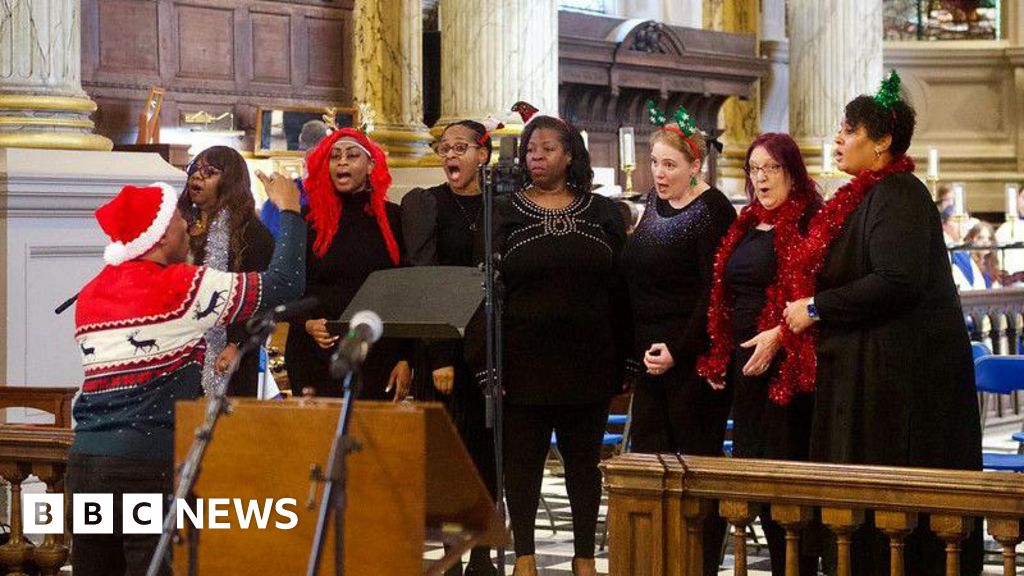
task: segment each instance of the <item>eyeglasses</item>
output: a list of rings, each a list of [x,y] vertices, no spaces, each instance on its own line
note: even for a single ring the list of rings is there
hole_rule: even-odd
[[[436,149],[436,153],[443,158],[451,155],[455,157],[460,157],[466,154],[470,148],[479,148],[480,146],[467,143],[456,143],[458,144],[451,145],[445,144],[440,146]]]
[[[220,169],[210,165],[204,165],[200,166],[194,166],[188,173],[189,177],[197,175],[204,180],[223,173],[224,172]]]
[[[782,167],[780,164],[774,163],[773,164],[769,164],[760,167],[754,166],[747,166],[745,170],[748,175],[752,178],[758,178],[761,173],[769,177],[776,175],[781,171]]]

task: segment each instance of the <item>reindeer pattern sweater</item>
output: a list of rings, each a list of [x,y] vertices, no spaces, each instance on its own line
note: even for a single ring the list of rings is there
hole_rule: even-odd
[[[81,291],[76,308],[76,338],[81,352],[85,376],[82,393],[72,409],[77,424],[72,453],[168,461],[172,459],[174,436],[174,403],[179,400],[193,400],[201,396],[201,373],[206,346],[204,336],[209,327],[243,321],[255,314],[301,296],[304,291],[306,226],[299,214],[289,211],[282,214],[280,235],[268,270],[262,273],[228,273],[189,264],[162,265],[146,260],[133,260],[117,266],[107,266]]]

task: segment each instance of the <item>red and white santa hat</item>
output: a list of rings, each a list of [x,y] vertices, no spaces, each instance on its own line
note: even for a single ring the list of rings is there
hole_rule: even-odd
[[[111,265],[118,265],[146,254],[164,235],[173,217],[176,208],[177,194],[171,186],[162,182],[156,182],[146,187],[126,186],[110,201],[95,211],[95,216],[103,231],[110,237],[111,241],[104,250],[104,260]]]

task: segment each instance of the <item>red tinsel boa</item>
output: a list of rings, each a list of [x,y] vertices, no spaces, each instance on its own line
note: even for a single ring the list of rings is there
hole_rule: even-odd
[[[711,342],[710,350],[698,360],[698,371],[703,377],[720,382],[724,381],[731,354],[735,346],[732,336],[732,300],[724,281],[725,266],[736,247],[750,229],[761,223],[774,224],[776,233],[774,243],[778,267],[777,280],[766,290],[766,304],[759,317],[758,330],[762,331],[781,326],[782,344],[785,353],[778,371],[772,378],[769,387],[769,398],[778,405],[787,405],[795,393],[813,392],[815,388],[816,364],[816,329],[812,327],[799,334],[792,333],[782,320],[782,313],[788,303],[814,294],[816,277],[821,270],[830,245],[841,233],[848,217],[857,209],[869,191],[890,174],[914,171],[914,163],[908,156],[900,156],[881,171],[864,171],[837,191],[833,198],[811,219],[806,235],[801,235],[798,226],[807,204],[789,201],[774,211],[765,210],[757,200],[743,210],[728,232],[717,253],[713,271],[713,284],[709,307],[708,331]]]

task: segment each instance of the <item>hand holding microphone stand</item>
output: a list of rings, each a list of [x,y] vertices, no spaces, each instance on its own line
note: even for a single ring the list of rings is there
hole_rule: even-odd
[[[329,454],[326,470],[325,485],[312,547],[306,572],[307,576],[314,576],[318,574],[326,536],[328,519],[333,513],[335,548],[335,575],[340,576],[344,574],[345,540],[345,514],[347,503],[347,455],[360,449],[359,443],[348,433],[354,401],[360,394],[362,385],[361,368],[372,344],[379,340],[383,333],[383,322],[376,313],[365,310],[352,315],[348,334],[342,338],[331,358],[330,373],[333,378],[344,377],[344,392],[339,421]]]
[[[231,412],[231,406],[227,396],[227,383],[238,368],[241,360],[245,355],[259,349],[274,330],[277,322],[313,309],[317,304],[316,297],[308,297],[295,302],[278,306],[263,315],[251,318],[246,325],[249,337],[225,373],[224,384],[208,401],[204,422],[196,429],[195,439],[181,467],[177,488],[165,514],[162,533],[156,549],[146,572],[146,576],[156,576],[161,573],[162,567],[171,570],[170,544],[176,532],[177,502],[191,496],[199,475],[203,458],[212,439],[214,429],[220,417]],[[189,574],[195,574],[197,569],[198,539],[195,527],[190,530]]]

